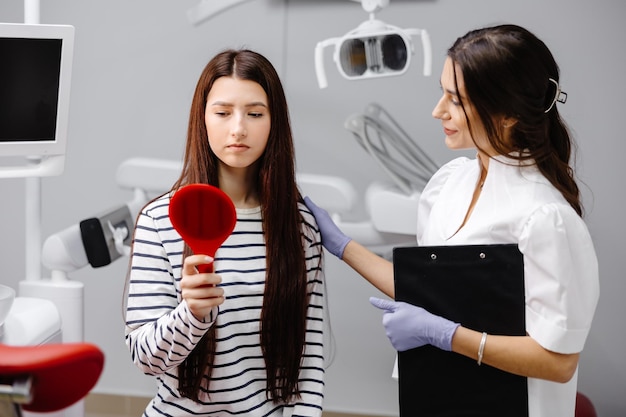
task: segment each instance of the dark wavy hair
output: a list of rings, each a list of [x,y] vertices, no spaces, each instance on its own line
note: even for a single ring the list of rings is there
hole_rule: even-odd
[[[275,68],[264,56],[249,50],[223,50],[207,64],[198,80],[191,106],[186,146],[181,176],[173,186],[171,192],[187,184],[204,183],[218,186],[218,159],[210,148],[205,123],[205,111],[208,95],[215,81],[222,76],[257,82],[267,94],[271,120],[271,127],[266,148],[259,161],[256,187],[259,195],[266,246],[266,280],[261,317],[260,341],[267,372],[267,393],[275,402],[288,400],[299,396],[298,377],[305,343],[308,300],[306,267],[303,247],[301,231],[303,222],[297,203],[302,199],[295,180],[295,153],[285,93]],[[183,363],[178,367],[179,391],[182,396],[198,401],[200,389],[208,390],[216,346],[216,329],[213,325]],[[190,248],[185,244],[183,256],[191,254]]]
[[[579,190],[570,161],[574,144],[566,125],[560,116],[554,99],[558,94],[556,85],[550,79],[559,84],[559,68],[552,54],[546,45],[532,33],[522,27],[508,24],[474,30],[457,39],[447,53],[453,63],[456,83],[458,67],[463,77],[468,103],[461,102],[464,109],[471,103],[475,109],[486,131],[489,142],[497,152],[504,155],[519,152],[515,159],[534,161],[540,171],[561,193],[579,215],[583,213]],[[517,121],[512,128],[511,141],[503,140],[503,126],[496,122],[496,116],[509,117]]]

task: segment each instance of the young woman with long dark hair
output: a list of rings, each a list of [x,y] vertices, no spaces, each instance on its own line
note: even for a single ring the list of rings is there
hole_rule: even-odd
[[[286,99],[279,77],[271,63],[264,56],[249,50],[226,50],[215,56],[200,75],[192,102],[182,172],[170,191],[147,204],[138,217],[127,284],[126,340],[134,362],[143,372],[157,377],[158,392],[145,411],[144,416],[176,415],[321,416],[324,379],[323,337],[324,295],[320,237],[313,217],[303,203],[295,179],[295,154]],[[212,258],[202,254],[194,254],[173,227],[168,214],[170,199],[182,186],[196,183],[215,185],[229,196],[236,207],[237,219],[234,231]],[[213,262],[215,273],[198,273],[197,266]]]

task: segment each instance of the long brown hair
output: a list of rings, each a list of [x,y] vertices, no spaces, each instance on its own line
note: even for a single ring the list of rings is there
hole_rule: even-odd
[[[457,40],[448,51],[456,75],[457,65],[462,74],[468,99],[476,110],[486,131],[489,142],[498,153],[508,155],[516,151],[520,154],[514,158],[521,160],[533,160],[542,174],[556,187],[580,216],[583,212],[579,189],[569,162],[574,144],[566,125],[560,116],[554,98],[559,95],[556,86],[550,79],[559,84],[559,67],[547,46],[530,31],[515,25],[500,25],[471,31]],[[503,141],[503,129],[493,116],[503,116],[515,119],[510,143]],[[460,101],[464,109],[467,104]]]
[[[221,77],[233,77],[258,83],[266,92],[270,109],[271,125],[267,146],[259,161],[256,187],[259,195],[266,246],[266,281],[261,316],[260,343],[267,371],[267,393],[275,402],[288,400],[299,395],[298,379],[306,333],[306,316],[308,304],[306,266],[301,231],[303,221],[297,206],[301,198],[295,179],[295,154],[287,104],[283,88],[276,70],[264,56],[249,50],[226,50],[215,56],[205,67],[198,80],[191,107],[182,172],[171,191],[192,183],[204,183],[218,186],[218,159],[209,146],[204,118],[208,94],[215,80]],[[216,345],[216,329],[213,325],[188,357],[178,368],[179,390],[182,396],[197,400],[200,388],[208,389]],[[186,244],[183,257],[192,252]]]

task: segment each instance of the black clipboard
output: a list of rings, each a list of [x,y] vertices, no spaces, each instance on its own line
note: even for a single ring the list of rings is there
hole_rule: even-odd
[[[393,257],[396,300],[420,306],[432,313],[460,323],[465,327],[493,335],[525,335],[525,302],[523,257],[516,244],[412,247],[394,247]],[[428,345],[398,353],[399,393],[400,417],[487,416],[528,417],[527,379],[483,364],[479,366],[475,360]]]

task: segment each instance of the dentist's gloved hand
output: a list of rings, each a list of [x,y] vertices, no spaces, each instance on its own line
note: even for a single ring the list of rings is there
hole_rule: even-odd
[[[336,225],[331,218],[328,212],[311,201],[309,197],[304,197],[304,201],[306,205],[313,214],[320,229],[320,232],[322,236],[322,244],[328,251],[340,259],[342,259],[344,251],[346,246],[352,239],[344,234]]]
[[[387,300],[371,297],[369,302],[374,306],[384,311],[383,322],[387,335],[396,351],[404,351],[429,344],[446,351],[450,351],[452,338],[459,324],[430,313],[424,309],[407,303]]]

